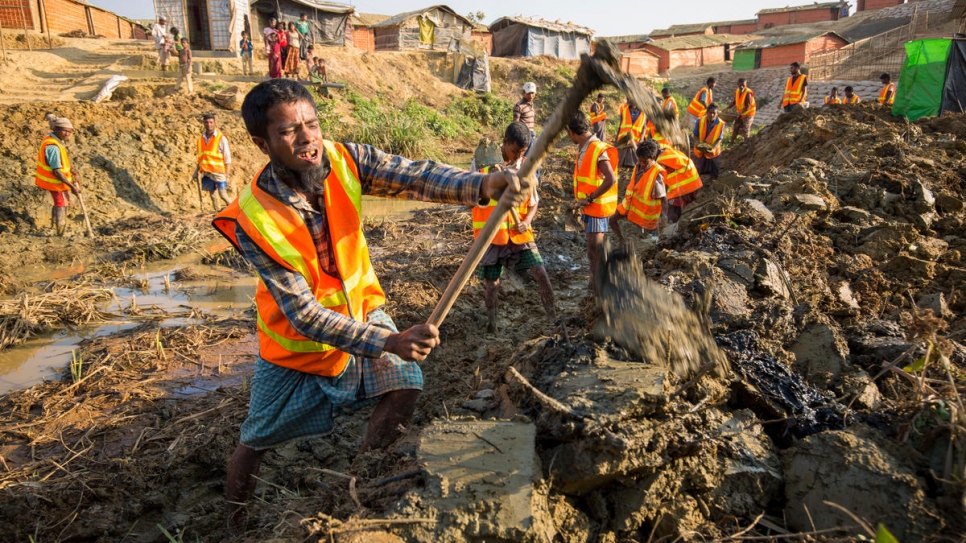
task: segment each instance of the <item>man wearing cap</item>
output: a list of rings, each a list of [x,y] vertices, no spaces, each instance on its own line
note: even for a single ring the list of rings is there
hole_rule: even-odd
[[[80,194],[81,188],[76,175],[72,170],[65,143],[70,139],[74,129],[70,121],[62,117],[50,122],[52,132],[45,137],[40,146],[36,167],[35,182],[37,186],[51,193],[53,203],[51,223],[57,236],[63,236],[66,229],[66,208],[70,203],[69,191],[75,194]]]
[[[513,122],[519,121],[525,124],[531,132],[532,137],[535,133],[535,111],[533,103],[537,85],[533,82],[528,82],[523,85],[523,93],[520,101],[516,103],[513,109]]]
[[[151,35],[155,43],[155,47],[158,53],[158,63],[162,71],[165,71],[168,63],[168,53],[166,45],[167,25],[166,17],[162,16],[158,18],[158,22],[153,25]]]
[[[202,173],[202,190],[209,193],[214,210],[218,210],[231,203],[227,190],[231,159],[230,149],[226,136],[216,129],[215,117],[213,113],[205,113],[203,117],[204,133],[197,139],[196,152],[198,164],[192,178],[195,179],[198,174]],[[216,190],[218,197],[224,202],[220,207],[216,199]]]

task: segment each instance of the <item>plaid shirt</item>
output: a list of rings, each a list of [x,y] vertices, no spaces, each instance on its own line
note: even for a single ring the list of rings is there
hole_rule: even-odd
[[[236,235],[242,254],[255,268],[260,278],[295,330],[310,340],[331,345],[347,353],[365,358],[381,357],[385,343],[392,331],[378,324],[361,322],[326,308],[319,304],[304,277],[298,273],[287,269],[273,260],[247,236],[241,228],[236,226]],[[476,205],[483,176],[431,161],[414,161],[382,152],[369,145],[345,143],[348,153],[357,165],[363,194],[368,195],[463,205]],[[296,192],[281,180],[269,164],[257,181],[259,188],[299,211],[314,240],[322,270],[329,275],[338,276],[332,245],[330,241],[324,207],[320,211],[313,208],[304,196]]]

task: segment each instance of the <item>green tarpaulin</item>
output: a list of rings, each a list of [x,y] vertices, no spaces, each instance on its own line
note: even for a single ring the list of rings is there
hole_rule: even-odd
[[[895,102],[892,109],[893,114],[903,116],[913,121],[926,116],[935,116],[939,114],[942,101],[942,96],[946,75],[947,64],[951,43],[950,39],[925,39],[905,43],[906,60],[901,72]]]
[[[735,51],[732,67],[733,71],[750,71],[755,69],[756,50],[750,49],[740,50]]]

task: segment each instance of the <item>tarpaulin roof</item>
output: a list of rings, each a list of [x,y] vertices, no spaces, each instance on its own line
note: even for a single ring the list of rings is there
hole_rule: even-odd
[[[521,17],[507,16],[499,18],[489,25],[491,33],[512,24],[519,24],[535,28],[539,28],[556,32],[581,34],[591,36],[596,32],[592,29],[570,23],[553,22],[540,19],[533,19]]]
[[[842,1],[838,2],[817,3],[795,6],[789,6],[782,8],[773,8],[763,9],[757,12],[756,15],[780,13],[788,12],[803,11],[825,9],[840,9],[848,6],[847,2]]]
[[[367,13],[357,13],[359,12],[353,14],[352,23],[355,26],[372,26],[390,18],[392,16],[388,15]]]
[[[599,42],[605,40],[615,44],[624,43],[649,41],[650,37],[648,34],[640,34],[636,35],[613,36],[603,37],[598,37],[595,41]]]
[[[757,24],[757,19],[747,19],[743,20],[724,21],[716,22],[709,23],[714,27],[725,26],[744,25],[753,24]]]
[[[760,49],[764,48],[805,43],[813,39],[823,36],[830,35],[835,36],[847,42],[848,40],[834,32],[811,32],[813,33],[793,34],[760,38],[749,41],[741,46],[742,49]]]
[[[298,4],[316,9],[319,11],[342,14],[351,13],[355,11],[355,7],[345,4],[315,0],[289,0]],[[250,3],[252,5],[257,3],[261,0],[251,0]]]
[[[378,23],[371,25],[374,28],[378,28],[396,26],[414,17],[420,16],[437,9],[448,12],[464,22],[469,26],[473,25],[472,21],[457,13],[451,8],[445,5],[434,5],[426,8],[398,14]]]
[[[659,39],[649,42],[648,45],[669,51],[689,49],[695,49],[742,43],[750,38],[746,35],[735,35],[722,34],[718,35],[694,35]]]
[[[714,23],[699,23],[695,24],[685,24],[673,25],[665,29],[655,29],[650,34],[652,37],[694,33],[699,32],[705,32],[713,27]]]

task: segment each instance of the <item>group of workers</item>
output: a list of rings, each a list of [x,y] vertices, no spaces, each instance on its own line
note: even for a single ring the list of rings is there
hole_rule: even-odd
[[[508,215],[477,271],[484,282],[488,329],[495,330],[499,281],[506,266],[531,272],[548,318],[555,318],[554,294],[531,227],[539,202],[535,184],[516,176],[535,137],[535,83],[527,82],[502,140],[502,163],[482,165],[473,173],[430,160],[414,161],[385,153],[369,145],[331,142],[322,133],[313,97],[302,84],[282,77],[260,83],[248,93],[240,111],[250,138],[269,161],[231,202],[226,193],[231,161],[227,138],[217,130],[214,115],[206,114],[196,148],[198,174],[214,205],[218,196],[225,204],[212,223],[254,267],[260,279],[255,296],[259,350],[251,383],[249,411],[228,466],[226,490],[231,527],[243,526],[244,506],[252,498],[263,453],[283,443],[331,432],[338,413],[376,403],[360,452],[387,446],[399,436],[414,410],[424,380],[418,364],[440,343],[439,329],[431,324],[418,324],[400,332],[382,308],[387,299],[372,266],[362,226],[362,194],[470,206],[476,235],[504,196],[517,210],[518,219]],[[687,108],[693,123],[693,160],[668,142],[633,104],[622,105],[616,146],[605,141],[603,96],[598,96],[587,115],[580,110],[568,122],[565,133],[578,150],[572,180],[574,200],[586,237],[592,290],[605,235],[612,227],[621,236],[620,216],[647,232],[657,233],[663,216],[673,223],[703,183],[701,175],[714,179],[725,126],[712,99],[716,81],[712,77]],[[37,159],[36,184],[53,195],[56,233],[62,235],[69,192],[81,193],[77,172],[71,168],[66,146],[74,130],[70,121],[60,117],[50,120],[51,133],[43,139]],[[746,134],[755,114],[754,94],[742,79],[731,105],[746,122],[736,123],[735,131]],[[807,79],[794,63],[780,108],[800,105],[807,97]],[[677,118],[677,106],[666,87],[662,92],[664,111]],[[631,169],[623,198],[618,197],[618,169]]]

